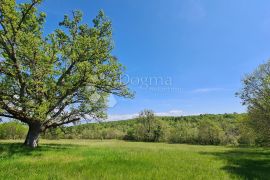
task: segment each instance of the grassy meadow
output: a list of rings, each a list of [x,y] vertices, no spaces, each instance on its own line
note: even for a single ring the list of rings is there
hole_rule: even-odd
[[[266,179],[270,177],[270,149],[266,148],[239,148],[216,146],[207,146],[176,144],[133,142],[129,142],[114,140],[42,140],[38,148],[33,150],[22,147],[20,141],[2,140],[0,143],[0,179],[79,179]]]

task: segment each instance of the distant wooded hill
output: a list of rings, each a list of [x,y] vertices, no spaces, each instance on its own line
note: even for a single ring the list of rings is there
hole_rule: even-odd
[[[108,122],[92,123],[84,124],[68,127],[64,127],[53,129],[42,135],[43,138],[50,139],[120,139],[134,141],[166,142],[173,143],[203,144],[222,145],[254,145],[260,143],[253,131],[249,126],[248,122],[246,119],[246,114],[238,114],[206,114],[193,116],[171,117],[156,117],[150,122],[145,121],[143,122],[138,118],[127,120]],[[27,127],[20,123],[16,122],[0,123],[0,139],[23,139],[25,136],[27,131]]]

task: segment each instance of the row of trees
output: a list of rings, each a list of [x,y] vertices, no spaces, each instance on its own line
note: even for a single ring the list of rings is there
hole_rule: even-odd
[[[179,117],[156,117],[151,110],[143,110],[138,118],[132,120],[124,121],[100,123],[93,123],[70,127],[65,127],[52,129],[43,134],[43,138],[50,139],[121,139],[133,141],[158,142],[179,143],[211,145],[251,145],[260,144],[260,141],[253,130],[248,123],[247,115],[243,114],[206,115]],[[21,136],[15,136],[5,136],[0,138],[21,138]],[[26,127],[21,124],[19,125],[24,127],[24,131],[26,134]],[[9,123],[5,123],[4,125],[6,128]],[[6,132],[11,132],[7,128]],[[12,127],[11,123],[9,126]]]
[[[212,145],[253,145],[258,144],[255,133],[253,131],[249,125],[248,127],[246,115],[241,114],[223,115],[207,115],[184,117],[175,118],[175,120],[170,117],[158,118],[160,117],[154,117],[154,114],[150,111],[147,110],[142,112],[143,116],[138,118],[137,123],[139,123],[129,130],[124,138],[128,140],[147,141],[158,142],[181,143],[195,144]],[[151,122],[148,120],[151,119]]]

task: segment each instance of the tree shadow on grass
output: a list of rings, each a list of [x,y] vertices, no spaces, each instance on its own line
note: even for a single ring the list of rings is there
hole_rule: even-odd
[[[244,179],[269,179],[270,177],[270,149],[264,148],[237,148],[235,149],[223,152],[217,152],[213,153],[207,152],[202,152],[202,154],[213,155],[220,159],[225,160],[227,161],[227,165],[222,169],[233,175],[235,175]]]
[[[40,156],[44,153],[42,152],[51,151],[63,151],[72,148],[76,147],[79,145],[65,144],[42,144],[36,148],[35,149],[23,146],[23,144],[21,143],[1,143],[0,141],[0,160],[2,159],[6,159],[15,157],[26,156]]]

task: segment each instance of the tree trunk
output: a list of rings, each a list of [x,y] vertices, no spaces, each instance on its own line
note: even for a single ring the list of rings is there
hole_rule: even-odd
[[[41,131],[41,127],[40,123],[32,123],[34,124],[29,124],[29,128],[26,139],[25,140],[24,145],[28,147],[35,148],[38,146],[38,142]]]

